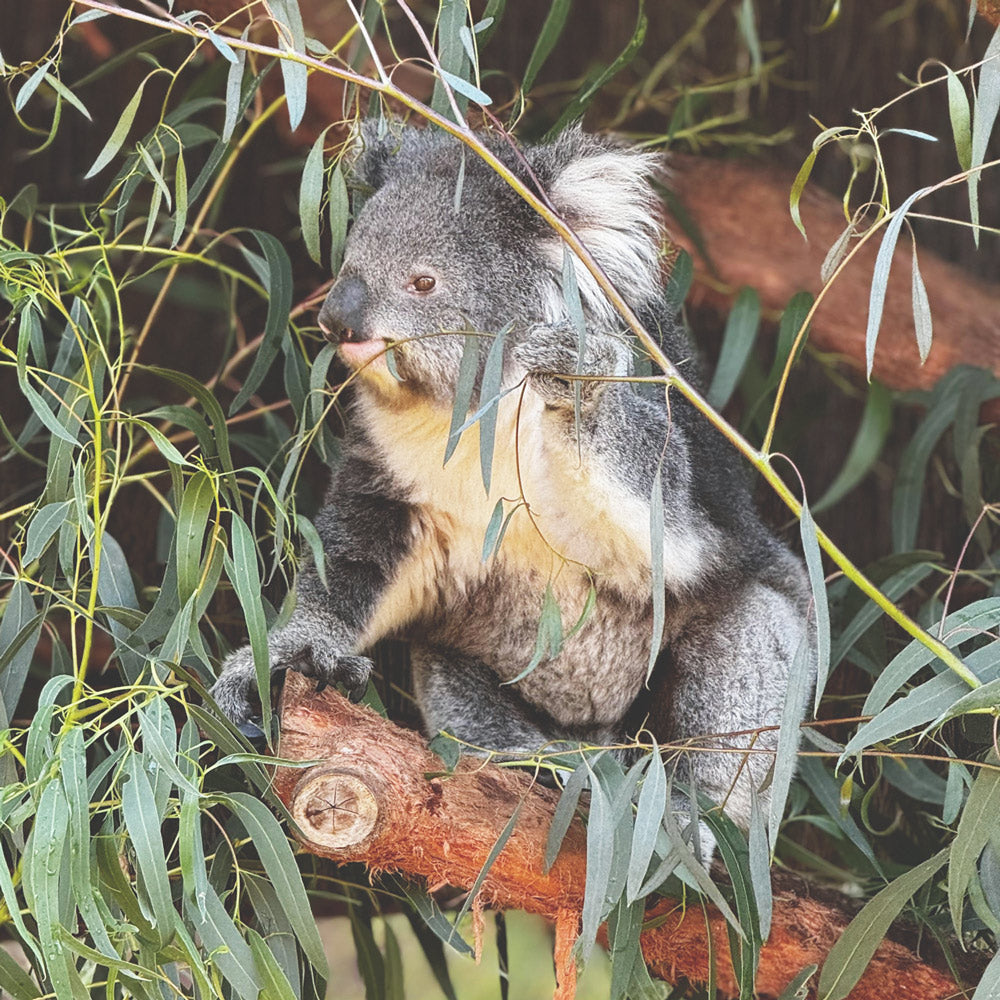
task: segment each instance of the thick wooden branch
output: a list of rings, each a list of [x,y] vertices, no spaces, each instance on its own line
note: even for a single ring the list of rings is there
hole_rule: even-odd
[[[573,997],[575,974],[570,950],[578,928],[585,881],[586,833],[579,818],[571,825],[556,863],[547,874],[543,869],[544,848],[559,793],[535,784],[527,773],[463,757],[454,774],[438,777],[442,764],[417,734],[400,728],[328,688],[317,694],[312,681],[289,671],[282,700],[279,755],[285,759],[323,761],[309,769],[278,768],[275,788],[297,821],[307,850],[340,862],[362,862],[375,874],[389,871],[424,880],[431,889],[446,885],[468,890],[480,874],[490,852],[515,810],[520,810],[515,829],[484,880],[474,905],[518,909],[544,916],[556,924],[557,997]],[[760,996],[777,996],[803,967],[821,963],[851,917],[846,909],[812,895],[799,879],[791,885],[776,880],[774,921],[770,940],[762,951],[757,985]],[[706,919],[700,907],[683,911],[666,900],[657,908],[667,919],[641,936],[645,961],[654,975],[669,982],[706,982],[709,973]],[[944,1000],[960,992],[953,979],[925,963],[900,944],[885,941],[850,1000]],[[732,997],[739,994],[729,956],[725,920],[711,911],[709,922],[717,961],[719,988]]]

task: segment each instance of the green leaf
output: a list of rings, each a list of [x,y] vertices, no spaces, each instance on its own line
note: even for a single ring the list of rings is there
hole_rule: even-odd
[[[537,38],[526,68],[521,87],[525,93],[530,92],[538,74],[551,53],[563,30],[571,7],[571,0],[552,0],[548,14]]]
[[[390,885],[406,898],[410,905],[423,921],[426,927],[434,933],[443,943],[447,944],[460,954],[474,956],[474,950],[460,935],[455,935],[453,926],[444,915],[435,901],[426,891],[415,886],[399,877],[384,876],[383,881]]]
[[[53,413],[50,402],[51,396],[47,394],[45,398],[28,382],[27,361],[27,353],[30,342],[35,335],[35,329],[39,322],[38,314],[33,307],[29,306],[22,311],[19,326],[17,354],[17,378],[19,386],[38,420],[54,435],[75,448],[81,424],[73,419],[73,432],[69,431]],[[66,405],[66,399],[57,395],[56,399],[61,411],[65,406],[65,415],[71,419],[75,409]]]
[[[755,290],[745,286],[739,293],[728,316],[719,358],[706,398],[713,409],[720,410],[726,406],[741,377],[758,334],[760,318],[760,300]]]
[[[93,119],[83,102],[70,90],[66,87],[58,77],[51,73],[45,73],[45,79],[60,96],[80,112],[88,121]]]
[[[214,888],[209,884],[203,914],[189,906],[185,907],[187,923],[200,937],[204,948],[219,971],[231,983],[236,997],[257,998],[264,984],[253,957],[253,953],[234,923]]]
[[[14,109],[18,114],[23,109],[29,99],[35,92],[46,76],[52,64],[52,59],[47,59],[35,69],[21,88],[14,103]]]
[[[773,903],[770,870],[771,859],[764,817],[760,807],[755,787],[751,783],[751,813],[748,839],[749,861],[749,873],[757,914],[761,942],[767,942],[771,928],[773,912]]]
[[[807,1000],[808,994],[808,982],[818,969],[817,965],[813,964],[803,968],[789,983],[777,1000]]]
[[[652,485],[650,497],[649,519],[651,564],[651,598],[653,613],[652,629],[650,637],[650,650],[646,673],[647,684],[652,675],[656,660],[662,647],[665,625],[665,602],[666,598],[664,560],[664,501],[662,483],[662,462],[657,465]]]
[[[978,248],[979,242],[978,186],[981,178],[981,171],[977,169],[984,163],[987,147],[1000,107],[1000,26],[998,26],[987,48],[981,68],[972,115],[971,148],[970,169],[976,172],[970,174],[968,181],[974,240]]]
[[[175,188],[176,208],[174,226],[171,241],[171,247],[176,246],[183,233],[187,218],[189,195],[186,168],[182,150],[179,148],[175,168]]]
[[[249,945],[254,958],[258,975],[262,984],[263,994],[269,1000],[298,1000],[295,992],[264,939],[252,928],[247,928],[246,934]]]
[[[768,825],[770,846],[773,853],[788,793],[797,762],[800,733],[799,729],[813,683],[811,652],[808,639],[803,638],[792,660],[780,724],[777,749],[773,767]]]
[[[451,87],[455,91],[467,98],[483,106],[489,106],[493,101],[488,94],[468,81],[441,68],[440,75]]]
[[[803,497],[800,519],[800,536],[811,588],[816,626],[816,666],[814,711],[818,712],[830,667],[831,640],[830,635],[830,618],[824,573],[816,526],[805,497]]]
[[[868,902],[848,926],[828,954],[821,971],[818,986],[818,996],[823,1000],[844,1000],[859,980],[874,953],[884,938],[890,926],[910,898],[937,873],[947,859],[947,851],[943,851],[916,866],[890,883]]]
[[[305,37],[302,19],[297,0],[271,0],[270,5],[272,16],[276,24],[279,49],[287,52],[301,54],[305,54]],[[301,122],[306,106],[308,70],[306,65],[283,57],[280,62],[291,131],[295,130]]]
[[[626,901],[630,904],[638,898],[649,868],[660,830],[660,826],[666,803],[667,780],[660,749],[654,739],[653,750],[649,758],[645,776],[637,803],[626,885]]]
[[[912,299],[916,340],[922,365],[926,360],[932,344],[933,334],[933,327],[929,301],[926,289],[919,269],[917,249],[914,241],[912,256]]]
[[[893,214],[886,227],[875,262],[869,301],[869,312],[866,333],[866,370],[869,381],[871,378],[874,355],[886,294],[888,280],[898,236],[908,211],[915,201],[930,192],[931,188],[925,187],[911,194]]]
[[[970,882],[976,871],[976,866],[985,846],[997,830],[997,818],[1000,814],[1000,771],[983,767],[973,782],[953,840],[947,852],[949,863],[948,888],[949,907],[957,936],[962,934],[962,918],[964,897]],[[997,759],[994,754],[988,761],[996,767]]]
[[[12,1000],[37,1000],[39,993],[39,989],[37,985],[6,950],[0,948],[0,990]]]
[[[463,351],[455,391],[448,439],[443,464],[447,464],[459,442],[463,426],[470,409],[479,365],[479,338],[473,334],[465,334]]]
[[[241,49],[236,51],[236,59],[230,63],[227,75],[225,106],[225,115],[221,138],[223,143],[228,143],[232,136],[237,122],[241,113],[241,94],[246,58],[246,51]],[[245,41],[249,32],[249,27],[244,30],[241,37]]]
[[[299,205],[299,215],[303,241],[312,260],[318,264],[321,260],[320,233],[320,207],[323,191],[324,163],[324,151],[326,136],[331,126],[327,126],[318,136],[311,148],[304,165],[300,184]]]
[[[177,578],[179,599],[182,605],[186,603],[196,590],[201,576],[201,554],[210,512],[215,502],[215,487],[212,476],[200,469],[190,479],[184,491],[177,517]]]
[[[973,995],[971,1000],[993,1000],[1000,995],[1000,952],[994,956],[985,969]]]
[[[0,696],[8,719],[13,717],[17,707],[44,622],[44,614],[37,611],[28,584],[22,580],[16,580],[10,590],[0,623]]]
[[[809,153],[794,179],[790,194],[789,207],[793,222],[805,239],[806,234],[800,213],[800,202],[802,193],[812,171],[818,151],[815,147]]]
[[[582,759],[565,783],[551,821],[546,847],[543,872],[548,873],[557,857],[566,833],[576,813],[580,797],[589,777],[590,771]]]
[[[482,377],[479,398],[481,408],[485,401],[489,406],[480,418],[479,436],[480,440],[480,460],[482,480],[487,496],[490,489],[496,427],[503,374],[504,348],[507,333],[512,329],[512,324],[508,324],[497,333],[487,355]]]
[[[598,928],[606,916],[605,902],[612,869],[616,825],[618,817],[612,814],[608,793],[603,787],[586,758],[585,765],[590,771],[590,808],[587,819],[586,879],[578,945],[582,959],[585,963],[589,957],[596,939]]]
[[[22,562],[26,566],[38,559],[52,538],[65,521],[69,510],[72,505],[72,501],[68,500],[45,505],[34,514],[28,526],[26,541]]]
[[[814,514],[834,506],[837,502],[853,490],[870,472],[882,451],[892,424],[892,394],[878,382],[873,380],[869,383],[868,392],[862,417],[847,455],[839,471],[820,499],[811,505]]]
[[[121,803],[122,813],[136,857],[137,876],[140,888],[140,904],[158,939],[158,946],[162,947],[170,938],[173,932],[174,914],[167,866],[161,832],[161,823],[152,789],[143,767],[142,760],[136,753],[127,758],[125,769],[128,779],[121,784]]]
[[[436,28],[437,38],[437,54],[443,77],[460,95],[464,92],[454,84],[456,79],[462,82],[469,73],[471,66],[461,40],[460,28],[467,25],[468,7],[466,0],[439,0]],[[431,101],[432,108],[440,114],[451,117],[453,113],[443,82],[436,79]],[[460,96],[455,100],[460,114],[464,114],[466,109],[465,103]]]
[[[958,162],[962,170],[968,170],[971,164],[972,146],[969,103],[965,88],[960,79],[950,67],[944,66],[947,76],[947,92],[951,125]]]
[[[267,806],[257,798],[246,793],[234,792],[225,798],[250,835],[269,879],[284,907],[285,914],[309,960],[324,978],[328,975],[325,955],[301,877],[284,831]]]
[[[132,126],[141,101],[145,84],[151,78],[147,76],[140,84],[138,88],[126,106],[107,142],[84,177],[85,180],[94,176],[102,170],[111,161],[121,148]]]
[[[256,390],[263,380],[280,349],[281,342],[287,330],[292,301],[293,284],[291,267],[288,255],[281,243],[273,235],[257,230],[250,230],[262,249],[266,264],[266,273],[263,280],[268,300],[267,314],[263,338],[252,366],[240,391],[230,406],[230,414],[236,413]]]
[[[73,985],[79,980],[62,943],[62,909],[60,905],[63,885],[65,848],[69,819],[69,808],[60,781],[54,780],[47,783],[39,799],[30,844],[25,853],[24,879],[32,901],[31,911],[36,923],[40,947],[56,997],[76,998],[79,994]]]
[[[267,735],[271,733],[271,701],[270,697],[271,667],[267,636],[267,626],[261,598],[261,582],[253,533],[241,518],[234,513],[230,523],[232,562],[227,565],[227,570],[243,611],[254,660],[258,688],[262,709],[262,728]]]
[[[645,12],[645,0],[639,0],[635,26],[629,40],[616,58],[606,67],[597,74],[590,74],[571,100],[565,107],[556,123],[547,135],[551,137],[562,131],[568,124],[579,120],[603,86],[632,62],[641,49],[646,37],[648,26],[648,19]]]
[[[330,261],[331,272],[338,273],[342,262],[350,214],[348,192],[341,165],[337,164],[330,176],[328,191],[328,214],[331,238]]]

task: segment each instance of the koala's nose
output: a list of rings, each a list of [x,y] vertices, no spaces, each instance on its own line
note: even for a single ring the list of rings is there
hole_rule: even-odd
[[[362,278],[353,274],[340,277],[335,283],[328,294],[318,314],[318,322],[326,338],[335,343],[347,340],[360,341],[368,339],[365,329],[368,298],[368,289]]]

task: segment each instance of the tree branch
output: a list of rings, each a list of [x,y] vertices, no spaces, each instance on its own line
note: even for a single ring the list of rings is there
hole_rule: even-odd
[[[286,759],[323,761],[309,769],[277,768],[274,786],[297,822],[305,849],[340,862],[362,862],[374,873],[395,871],[425,882],[431,890],[446,885],[469,890],[514,811],[520,809],[516,826],[482,883],[473,907],[514,908],[543,916],[556,924],[557,998],[572,998],[576,978],[570,949],[578,929],[585,882],[586,831],[579,817],[571,824],[558,857],[549,872],[543,871],[546,839],[559,794],[534,783],[530,774],[463,757],[453,774],[441,775],[442,765],[418,734],[398,727],[328,688],[316,694],[313,682],[289,670],[282,698],[279,756]],[[776,879],[773,930],[761,954],[757,985],[759,996],[777,996],[803,967],[821,963],[851,917],[849,907],[821,897],[799,879]],[[730,960],[725,920],[717,912],[691,908],[686,911],[672,901],[663,899],[648,915],[664,919],[642,933],[641,944],[650,973],[666,981],[707,981],[710,927],[720,990],[733,998],[739,993]],[[921,960],[903,945],[885,940],[849,1000],[945,1000],[960,991],[954,980]]]

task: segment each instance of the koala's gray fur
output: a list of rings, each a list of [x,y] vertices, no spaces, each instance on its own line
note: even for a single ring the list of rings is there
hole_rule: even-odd
[[[792,656],[807,637],[808,592],[800,562],[769,532],[756,514],[734,452],[679,394],[642,394],[629,382],[583,381],[576,408],[571,374],[578,372],[578,342],[561,287],[563,245],[546,224],[482,162],[445,134],[392,126],[383,137],[367,126],[353,176],[372,191],[348,238],[342,270],[319,314],[320,323],[358,377],[343,461],[316,522],[326,553],[329,592],[311,568],[298,579],[298,605],[288,624],[270,636],[272,668],[289,666],[361,691],[371,666],[366,654],[380,637],[401,636],[411,640],[416,694],[429,733],[447,729],[480,748],[529,752],[554,739],[617,741],[645,721],[661,742],[693,740],[693,746],[747,747],[747,731],[778,724]],[[691,346],[665,304],[660,275],[660,235],[650,178],[656,159],[572,129],[550,144],[522,150],[532,173],[672,360],[697,382]],[[479,471],[478,424],[465,432],[450,462],[442,466],[465,331],[494,334],[509,323],[503,385],[518,387],[500,402],[491,491],[487,497]],[[633,353],[622,322],[586,270],[576,263],[587,328],[583,375],[628,376]],[[769,757],[693,750],[687,763],[699,787],[744,825],[749,817],[750,788],[765,778]],[[652,630],[649,498],[658,466],[663,480],[666,623],[662,654],[650,689],[645,686]],[[589,619],[558,654],[512,685],[532,657],[544,591],[551,585],[568,631],[584,607],[592,580],[598,597]],[[251,653],[245,648],[229,657],[213,692],[222,710],[238,721],[253,715],[256,684]],[[499,498],[527,501],[513,515],[499,551],[484,563],[481,552],[490,515]],[[523,177],[524,167],[503,141],[490,140],[495,153]],[[776,733],[766,731],[754,743],[758,749],[775,747]],[[383,357],[390,341],[398,380]],[[464,179],[456,206],[456,185],[464,159]]]

